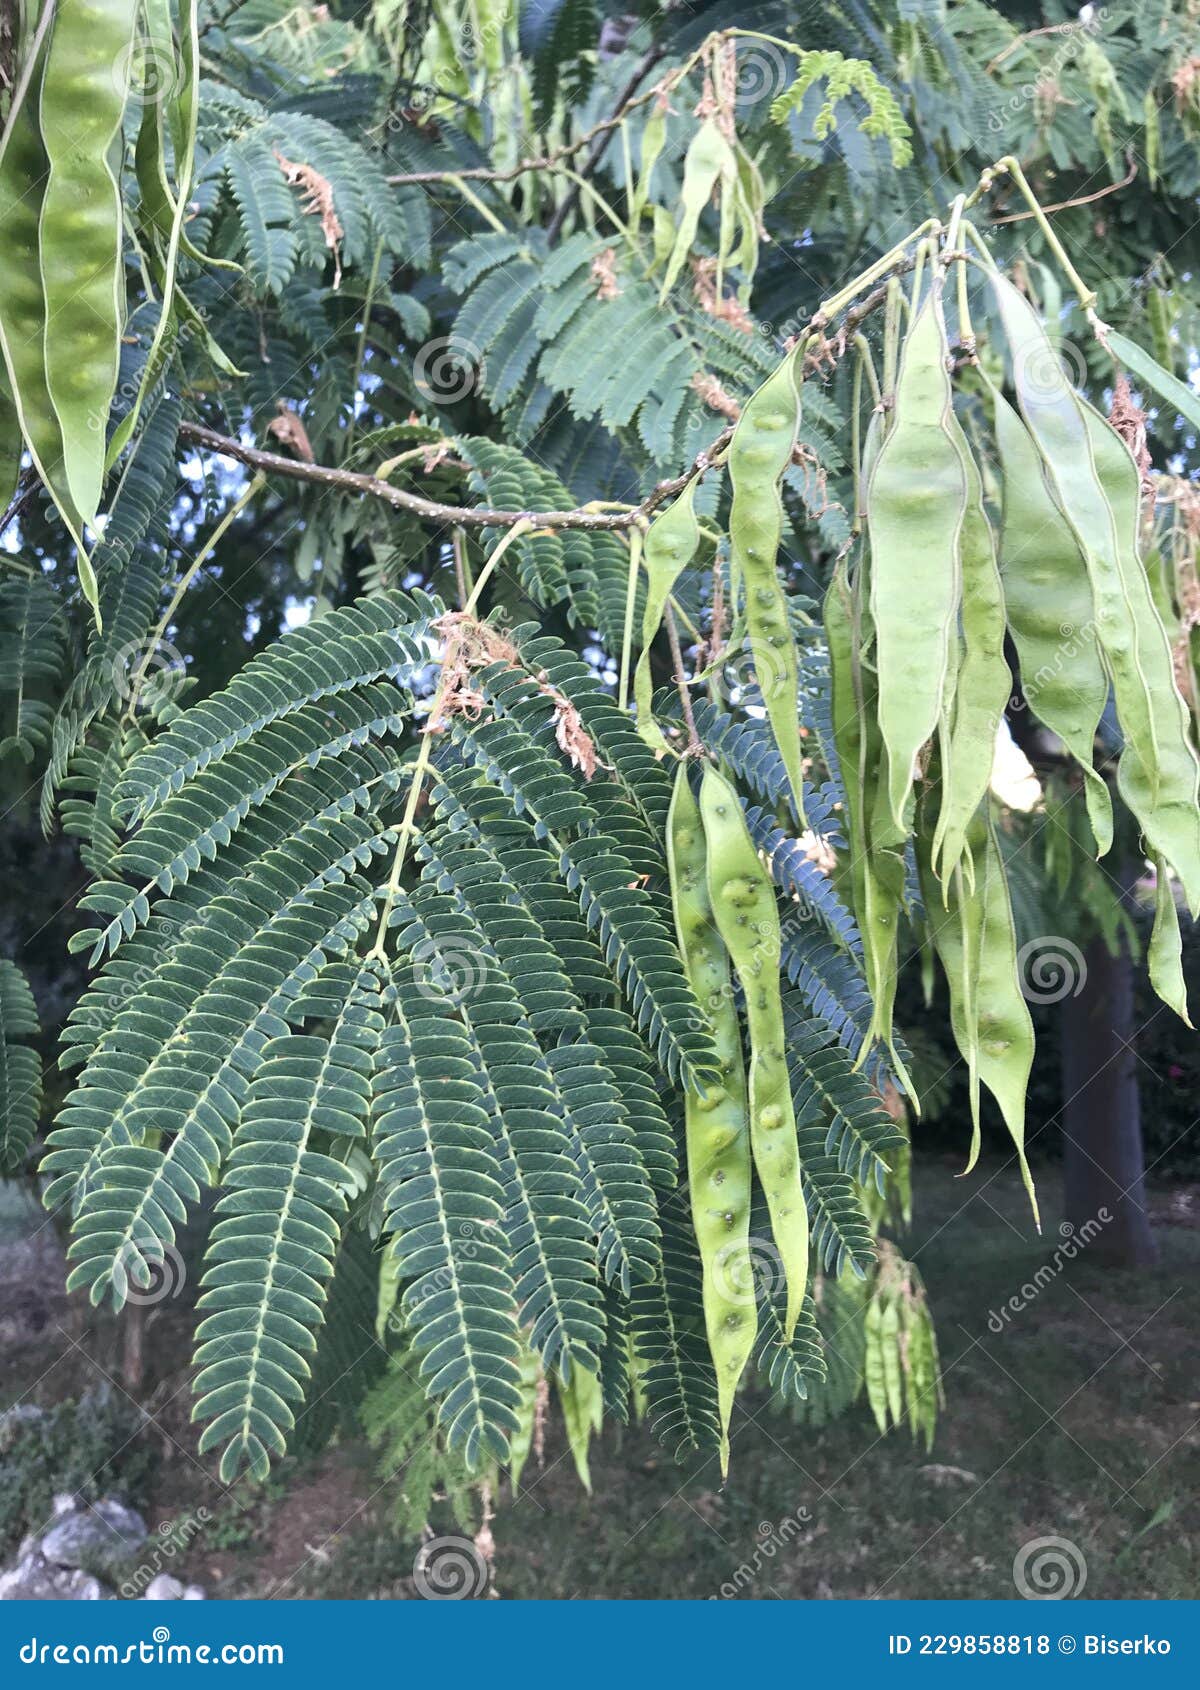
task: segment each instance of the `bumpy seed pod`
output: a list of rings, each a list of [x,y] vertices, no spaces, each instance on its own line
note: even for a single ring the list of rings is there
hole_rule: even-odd
[[[799,377],[805,344],[804,339],[747,402],[730,443],[728,460],[732,490],[730,525],[732,579],[744,589],[746,627],[754,666],[769,722],[787,773],[798,818],[804,824],[803,767],[798,701],[798,660],[788,618],[787,603],[775,569],[783,522],[781,479],[791,460],[800,419]]]
[[[702,780],[700,804],[706,842],[709,897],[718,928],[743,987],[750,1040],[749,1099],[751,1146],[754,1164],[764,1194],[787,1285],[785,1337],[790,1342],[803,1305],[809,1265],[809,1223],[801,1179],[794,1111],[788,1074],[780,979],[781,933],[774,890],[748,832],[736,792],[714,769],[708,768]]]
[[[110,157],[125,108],[138,0],[60,0],[50,41],[41,95],[40,123],[49,170],[41,209],[39,243],[46,314],[45,358],[47,386],[62,433],[65,474],[71,497],[85,524],[92,522],[99,507],[104,474],[106,425],[116,387],[123,320],[122,211],[120,188]]]
[[[670,748],[653,717],[650,647],[658,631],[669,596],[680,573],[692,559],[699,544],[700,532],[693,508],[696,482],[692,481],[672,504],[655,519],[644,538],[643,561],[647,574],[647,582],[642,631],[642,648],[634,678],[634,696],[637,709],[637,729],[642,738],[660,755]]]
[[[960,597],[958,542],[968,498],[967,468],[951,431],[952,403],[948,346],[941,305],[941,280],[936,277],[905,341],[897,383],[892,426],[879,451],[867,493],[867,523],[872,553],[871,604],[878,658],[879,724],[887,752],[889,809],[897,838],[907,835],[906,809],[911,794],[917,755],[937,727],[953,672],[953,642]]]
[[[692,1218],[702,1265],[702,1297],[708,1341],[718,1385],[722,1473],[728,1468],[728,1430],[736,1389],[752,1353],[758,1328],[753,1267],[748,1238],[751,1197],[751,1163],[747,1092],[739,1021],[732,995],[728,952],[715,922],[708,888],[705,833],[685,762],[679,764],[667,825],[668,864],[677,935],[687,977],[709,1022],[720,1065],[720,1078],[701,1093],[689,1091],[684,1096],[688,1179]]]

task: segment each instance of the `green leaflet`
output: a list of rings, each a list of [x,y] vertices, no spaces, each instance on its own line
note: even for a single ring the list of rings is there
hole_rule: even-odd
[[[1104,338],[1109,349],[1117,360],[1124,365],[1136,379],[1146,384],[1193,428],[1200,429],[1200,396],[1166,369],[1140,346],[1118,331],[1108,329]],[[1160,299],[1160,289],[1151,289],[1149,298],[1152,305]],[[1154,325],[1158,337],[1158,321]]]
[[[0,1175],[18,1174],[22,1169],[38,1125],[42,1092],[42,1064],[38,1052],[23,1041],[37,1036],[40,1031],[36,1005],[27,981],[16,965],[7,959],[0,959]]]
[[[638,732],[658,756],[671,749],[653,717],[650,648],[657,634],[670,593],[679,575],[695,555],[701,534],[693,508],[696,483],[694,479],[670,506],[655,519],[644,538],[643,561],[648,576],[641,637],[642,648],[634,678],[634,698],[636,703]]]

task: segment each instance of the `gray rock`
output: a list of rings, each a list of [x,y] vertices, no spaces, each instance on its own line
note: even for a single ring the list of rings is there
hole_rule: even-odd
[[[140,1515],[114,1500],[106,1499],[77,1509],[59,1512],[55,1521],[41,1538],[41,1552],[47,1561],[60,1567],[96,1569],[103,1572],[112,1570],[137,1552],[147,1538],[147,1529]]]
[[[150,1582],[143,1594],[142,1599],[152,1600],[179,1599],[184,1595],[184,1586],[179,1580],[166,1573],[158,1573]]]
[[[37,1550],[21,1559],[15,1567],[0,1574],[0,1600],[92,1600],[111,1599],[114,1594],[95,1577],[76,1568],[67,1568],[51,1563]]]

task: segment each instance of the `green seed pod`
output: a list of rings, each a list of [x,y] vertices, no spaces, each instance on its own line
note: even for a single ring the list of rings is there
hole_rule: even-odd
[[[875,631],[879,694],[878,719],[888,758],[888,801],[894,829],[901,840],[908,832],[906,813],[918,753],[937,727],[953,672],[953,639],[960,601],[958,538],[967,505],[968,483],[964,461],[950,429],[952,406],[948,346],[941,306],[941,279],[936,277],[905,341],[896,390],[892,425],[882,444],[867,490],[867,524],[872,553],[871,608]]]
[[[62,431],[47,390],[44,354],[46,315],[39,256],[39,222],[48,163],[38,118],[37,101],[45,63],[47,14],[14,94],[0,148],[0,246],[4,254],[4,283],[0,290],[0,340],[14,405],[21,429],[39,475],[54,499],[76,543],[82,547],[82,522],[66,483]]]
[[[1140,476],[1127,447],[1110,425],[1072,391],[1055,358],[1039,319],[1023,296],[1002,275],[990,275],[1012,352],[1014,376],[1021,411],[1045,465],[1053,492],[1079,543],[1091,580],[1097,637],[1111,680],[1125,745],[1118,768],[1118,789],[1138,820],[1151,850],[1163,856],[1180,876],[1193,915],[1200,909],[1200,767],[1189,739],[1187,711],[1176,685],[1168,635],[1157,615],[1138,549]]]
[[[700,1003],[707,1005],[711,1031],[726,1084],[685,1094],[685,1124],[690,1204],[702,1267],[702,1297],[708,1341],[717,1378],[723,1474],[728,1468],[728,1429],[736,1389],[752,1353],[757,1330],[753,1267],[748,1241],[751,1192],[750,1139],[747,1096],[740,1028],[731,990],[728,952],[714,921],[706,877],[706,842],[699,809],[688,782],[687,763],[679,764],[667,825],[667,854],[677,932],[686,975]]]
[[[670,748],[653,717],[650,648],[658,632],[669,596],[681,571],[691,562],[699,544],[700,532],[693,508],[696,483],[693,479],[672,504],[653,521],[644,539],[643,561],[647,574],[647,586],[642,628],[642,648],[634,678],[634,696],[637,709],[637,729],[642,738],[660,756]]]
[[[989,786],[999,727],[1012,686],[1012,677],[1004,656],[1005,606],[991,528],[984,508],[982,481],[969,444],[958,421],[952,416],[947,426],[961,458],[967,482],[967,502],[959,535],[959,570],[962,583],[961,648],[953,692],[941,738],[942,768],[942,800],[933,847],[934,866],[944,887],[963,855],[967,828]]]
[[[805,343],[803,339],[745,405],[728,451],[732,496],[730,527],[732,580],[745,588],[745,624],[751,655],[771,729],[787,772],[798,820],[804,825],[803,766],[798,697],[798,660],[789,625],[787,601],[777,576],[776,563],[783,523],[781,480],[792,458],[800,417],[800,377]]]
[[[1018,655],[1024,699],[1044,725],[1060,737],[1084,774],[1086,802],[1099,856],[1107,853],[1112,844],[1113,816],[1108,786],[1094,768],[1094,739],[1110,690],[1096,637],[1091,586],[1080,547],[1049,486],[1039,451],[1016,411],[993,386],[995,435],[1003,482],[1000,563],[1008,623]]]
[[[809,1266],[809,1223],[801,1179],[795,1120],[788,1072],[780,984],[781,935],[774,889],[747,830],[737,794],[713,768],[705,769],[699,802],[707,844],[709,894],[717,927],[744,988],[751,1054],[749,1077],[750,1140],[754,1164],[764,1194],[787,1284],[786,1339],[790,1342],[803,1305]],[[730,905],[723,889],[731,879],[753,888],[753,921],[740,919],[741,910]]]
[[[71,497],[85,524],[93,522],[101,499],[105,460],[105,430],[116,387],[124,309],[121,194],[111,155],[125,109],[138,0],[60,0],[50,41],[42,87],[40,121],[49,169],[40,214],[39,245],[46,314],[44,349],[47,386],[62,433],[65,474]]]

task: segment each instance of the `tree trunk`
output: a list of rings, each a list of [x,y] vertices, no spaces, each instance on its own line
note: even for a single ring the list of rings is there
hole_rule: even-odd
[[[1157,1252],[1145,1210],[1144,1163],[1134,1036],[1134,965],[1127,951],[1114,958],[1098,937],[1085,949],[1086,976],[1079,994],[1063,999],[1062,1052],[1065,1216],[1077,1233],[1087,1226],[1088,1257],[1126,1268],[1154,1263]]]

